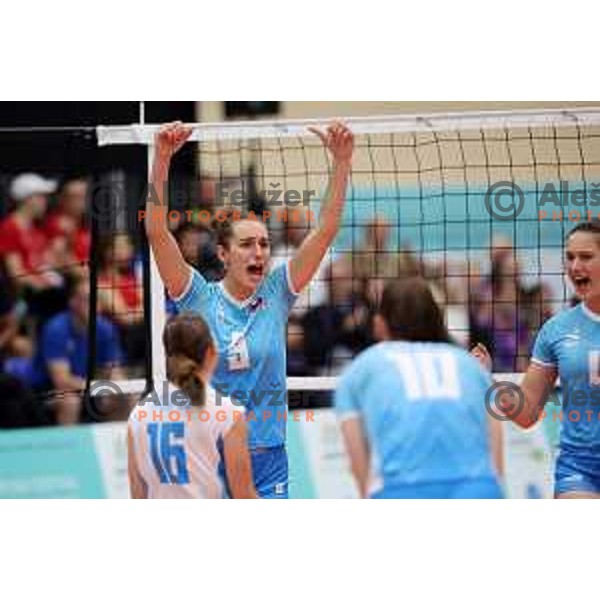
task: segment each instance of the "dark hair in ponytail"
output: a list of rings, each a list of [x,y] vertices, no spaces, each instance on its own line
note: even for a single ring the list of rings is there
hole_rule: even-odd
[[[203,366],[207,353],[213,342],[208,326],[200,316],[189,313],[184,313],[171,318],[168,322],[163,333],[163,341],[167,357],[167,376],[169,380],[180,388],[190,399],[192,405],[201,406],[205,403],[205,388],[203,382],[196,375],[197,370]]]

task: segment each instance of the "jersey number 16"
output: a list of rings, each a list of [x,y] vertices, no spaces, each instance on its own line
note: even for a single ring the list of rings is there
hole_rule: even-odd
[[[185,425],[181,422],[174,423],[149,423],[147,429],[149,438],[151,459],[160,479],[160,484],[172,484],[181,485],[189,483],[189,476],[183,440],[185,432]]]

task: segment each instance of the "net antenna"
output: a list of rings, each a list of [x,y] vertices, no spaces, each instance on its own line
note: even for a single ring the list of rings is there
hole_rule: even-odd
[[[378,196],[380,190],[397,205],[399,236],[406,235],[422,254],[430,251],[431,228],[439,227],[438,245],[432,249],[446,258],[453,250],[468,258],[474,249],[489,256],[490,246],[478,246],[481,235],[493,235],[503,224],[492,221],[483,208],[483,194],[471,183],[471,177],[485,188],[502,179],[509,181],[530,179],[529,195],[539,194],[541,181],[570,179],[586,183],[600,171],[600,108],[578,108],[565,110],[523,110],[389,115],[361,118],[340,118],[353,130],[362,156],[355,156],[349,201],[359,204],[354,192],[364,183],[370,186],[369,200],[376,210],[384,203]],[[190,140],[207,149],[207,163],[216,161],[215,173],[228,174],[220,160],[240,163],[241,152],[249,150],[252,157],[257,154],[265,160],[260,180],[265,181],[278,167],[272,154],[302,152],[305,165],[286,164],[285,157],[278,156],[284,170],[280,180],[291,185],[303,181],[307,190],[310,177],[323,179],[323,150],[297,141],[311,137],[307,130],[311,127],[326,129],[332,118],[282,121],[261,121],[190,124],[193,132]],[[143,145],[147,148],[148,172],[154,159],[154,137],[160,126],[145,124],[144,103],[140,101],[140,123],[128,126],[99,126],[96,132],[99,146]],[[151,308],[153,373],[155,380],[165,379],[165,356],[160,340],[166,319],[164,290],[154,258],[150,259]],[[534,209],[521,223],[512,223],[510,233],[517,248],[519,240],[528,239],[540,271],[544,270],[541,248],[547,247],[546,232],[540,225]],[[289,381],[289,389],[332,389],[336,380],[331,378],[294,378]],[[568,222],[553,227],[554,247],[560,248]],[[310,161],[313,151],[319,154],[320,166],[312,168]],[[447,213],[450,205],[463,211],[458,219]],[[417,194],[406,193],[406,181],[411,178]],[[428,187],[432,180],[436,189],[432,192]],[[562,278],[562,269],[554,276]],[[458,182],[460,190],[452,189]]]

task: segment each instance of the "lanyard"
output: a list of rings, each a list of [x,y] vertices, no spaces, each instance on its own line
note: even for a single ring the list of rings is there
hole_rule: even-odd
[[[236,339],[232,334],[231,338],[224,351],[219,350],[220,353],[227,354],[236,344],[240,338],[246,338],[257,317],[263,303],[261,298],[259,298],[252,301],[257,304],[254,308],[249,303],[252,313],[248,319],[240,335]],[[223,291],[221,288],[217,308],[217,320],[219,324],[224,325],[225,323],[225,310],[223,302]]]

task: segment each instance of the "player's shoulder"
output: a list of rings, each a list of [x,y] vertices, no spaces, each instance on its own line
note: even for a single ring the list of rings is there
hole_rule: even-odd
[[[170,298],[178,308],[180,304],[184,304],[192,298],[201,297],[206,294],[209,296],[215,292],[218,286],[218,282],[209,281],[195,268],[191,265],[188,265],[188,271],[189,273],[187,282],[182,293],[178,296]]]
[[[190,277],[187,288],[182,296],[185,296],[191,289],[201,289],[209,293],[215,293],[219,286],[219,281],[210,281],[204,277],[204,275],[197,269],[189,265]]]
[[[399,349],[398,342],[379,342],[360,352],[346,367],[342,374],[342,376],[352,373],[363,373],[366,371],[376,370],[381,368],[382,364],[394,354],[395,350]]]
[[[262,283],[261,287],[263,292],[267,292],[269,295],[275,293],[283,287],[287,287],[288,290],[293,293],[290,277],[290,259],[278,261],[274,266],[272,266],[267,276]]]
[[[479,362],[464,348],[456,343],[448,342],[420,342],[418,343],[410,344],[408,350],[415,352],[423,352],[436,355],[450,356],[462,366],[473,366],[480,367]]]
[[[391,348],[390,342],[379,342],[362,351],[360,354],[358,354],[354,361],[356,365],[363,366],[376,363],[384,357],[390,354]]]
[[[565,309],[552,316],[542,325],[541,329],[546,335],[559,334],[565,330],[571,328],[584,317],[583,305],[579,304],[579,305]]]
[[[150,408],[156,410],[170,407],[177,403],[185,403],[187,397],[184,392],[170,382],[166,381],[161,385],[156,385],[150,389],[142,396],[136,407],[144,409]]]

